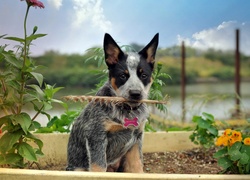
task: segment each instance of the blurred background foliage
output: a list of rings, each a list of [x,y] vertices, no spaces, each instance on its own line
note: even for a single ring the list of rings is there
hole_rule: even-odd
[[[47,68],[42,68],[38,71],[44,75],[46,84],[56,84],[56,86],[71,87],[82,87],[90,89],[95,87],[104,77],[106,66],[102,63],[101,67],[98,61],[90,60],[88,59],[94,55],[92,51],[88,51],[83,54],[62,54],[53,50],[45,52],[43,55],[33,58],[38,65],[43,65]],[[212,49],[204,51],[187,47],[186,48],[186,69],[187,83],[207,82],[230,81],[234,81],[234,51],[224,51]],[[176,46],[168,48],[159,48],[157,52],[157,61],[163,65],[161,72],[167,73],[172,78],[162,77],[164,82],[168,85],[179,84],[181,79],[180,76],[181,70],[181,54],[180,47]],[[241,54],[241,75],[243,80],[250,80],[250,73],[249,69],[250,65],[250,57],[243,54]],[[130,45],[138,52],[143,46],[133,43]],[[4,68],[1,65],[0,68]]]

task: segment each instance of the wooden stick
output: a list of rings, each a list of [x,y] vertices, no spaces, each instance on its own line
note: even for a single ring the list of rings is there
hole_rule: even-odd
[[[127,102],[137,102],[151,104],[167,104],[167,101],[163,101],[153,100],[144,99],[139,101],[134,101],[128,100],[122,97],[118,97],[100,96],[84,96],[86,95],[78,96],[71,95],[67,96],[62,97],[67,100],[70,100],[76,102],[82,102],[86,101],[91,102],[111,103],[117,104]]]

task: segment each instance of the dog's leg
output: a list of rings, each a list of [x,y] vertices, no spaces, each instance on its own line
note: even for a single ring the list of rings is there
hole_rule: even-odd
[[[90,171],[101,172],[105,172],[107,168],[106,155],[106,151],[107,141],[105,137],[105,135],[101,134],[100,136],[100,131],[95,134],[96,136],[91,136],[87,139],[82,138],[80,142],[76,143],[72,138],[73,138],[74,133],[71,133],[70,139],[68,145],[68,165],[66,169],[66,170],[71,171]]]
[[[87,148],[89,159],[89,171],[96,172],[106,172],[107,170],[106,153],[106,148],[107,140],[101,139],[89,139],[87,142]],[[93,138],[95,138],[94,136]]]
[[[123,171],[126,172],[139,173],[143,173],[143,159],[142,150],[142,145],[141,140],[137,140],[139,141],[125,154],[125,160],[123,166]]]

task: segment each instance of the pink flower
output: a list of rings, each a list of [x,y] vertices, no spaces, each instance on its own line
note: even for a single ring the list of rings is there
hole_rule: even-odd
[[[29,4],[28,5],[41,8],[45,8],[44,4],[41,2],[37,0],[27,0],[25,1]],[[22,1],[24,0],[20,0]]]

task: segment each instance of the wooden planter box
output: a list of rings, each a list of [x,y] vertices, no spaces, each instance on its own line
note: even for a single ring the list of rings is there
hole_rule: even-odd
[[[61,171],[35,170],[9,169],[11,168],[0,168],[0,180],[12,180],[16,179],[21,180],[47,180],[51,179],[56,180],[62,180],[66,179],[75,180],[81,179],[90,180],[111,180],[115,179],[124,180],[131,180],[129,179],[144,180],[150,179],[152,180],[156,179],[161,180],[199,180],[221,180],[226,179],[233,180],[243,180],[250,179],[250,175],[214,175],[184,174],[151,174],[147,173],[143,174],[125,173],[101,173],[83,172]],[[189,135],[193,132],[158,132],[156,133],[145,133],[143,147],[143,152],[153,152],[170,151],[191,149],[196,147],[189,139]],[[59,134],[36,134],[44,143],[43,153],[46,155],[38,160],[42,168],[48,164],[66,164],[66,157],[67,145],[69,134]]]

